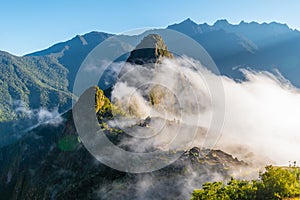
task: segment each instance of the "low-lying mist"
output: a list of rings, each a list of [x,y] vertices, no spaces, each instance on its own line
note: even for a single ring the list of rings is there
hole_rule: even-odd
[[[43,124],[57,125],[61,123],[62,123],[63,120],[60,113],[58,112],[58,108],[53,108],[55,109],[49,110],[47,109],[42,107],[38,109],[31,109],[26,106],[26,103],[20,100],[15,100],[13,103],[15,108],[15,110],[14,108],[16,114],[22,114],[26,117],[36,122],[38,125]]]
[[[0,128],[1,129],[0,134],[0,147],[5,146],[14,142],[20,139],[24,134],[33,129],[41,125],[48,125],[57,127],[62,124],[63,120],[62,113],[59,112],[57,107],[51,109],[47,109],[43,107],[33,109],[28,107],[27,103],[21,100],[13,100],[12,105],[14,109],[14,116],[19,119],[8,122],[10,123],[4,123]]]
[[[215,75],[201,65],[201,63],[190,58],[184,57],[175,59],[164,59],[161,64],[157,64],[153,67],[127,64],[125,66],[127,72],[121,77],[113,89],[112,96],[112,101],[117,104],[132,115],[140,118],[157,117],[167,120],[213,130],[215,124],[211,123],[214,115],[221,113],[216,109],[224,109],[225,115],[222,129],[216,133],[220,135],[213,148],[222,150],[248,162],[262,166],[269,164],[287,165],[289,161],[300,160],[299,154],[300,150],[300,111],[300,90],[292,85],[281,76],[277,76],[267,72],[258,72],[242,69],[245,79],[242,81],[237,81],[224,76]],[[211,95],[207,79],[221,81],[223,85],[225,98]],[[205,134],[201,134],[195,138],[191,137],[194,146],[201,146],[206,138]],[[153,106],[153,98],[157,98],[157,105]],[[150,96],[152,89],[157,97]],[[211,98],[217,98],[214,102]],[[135,123],[129,120],[129,124]]]
[[[298,120],[300,116],[300,90],[292,85],[280,76],[276,76],[267,72],[258,72],[242,70],[246,80],[241,82],[237,82],[225,77],[222,77],[226,98],[226,117],[224,123],[221,140],[217,143],[217,147],[241,157],[250,160],[257,161],[259,155],[262,159],[263,163],[272,163],[280,165],[287,165],[289,161],[300,160],[299,154],[300,150],[300,124]],[[252,156],[252,151],[256,156]]]
[[[14,108],[14,110],[17,115],[22,115],[24,119],[29,121],[27,122],[31,124],[31,126],[28,126],[27,130],[29,130],[43,124],[57,126],[63,122],[63,117],[62,119],[61,112],[60,114],[57,107],[56,107],[51,110],[42,107],[38,109],[30,109],[26,104],[26,103],[20,100],[16,100],[13,102]]]

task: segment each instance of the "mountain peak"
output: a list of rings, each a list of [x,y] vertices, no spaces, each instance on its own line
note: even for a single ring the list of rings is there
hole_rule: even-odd
[[[154,63],[158,63],[161,61],[162,57],[172,58],[173,57],[172,53],[169,52],[166,45],[163,40],[161,36],[157,34],[150,34],[146,36],[142,39],[142,40],[131,53],[128,59],[127,58],[127,62],[140,65],[143,64]]]
[[[181,24],[186,23],[190,24],[197,25],[194,21],[189,18],[187,18],[187,19],[180,23]]]
[[[185,34],[191,36],[200,33],[202,33],[201,27],[189,18],[188,18],[180,23],[171,25],[166,28],[181,32]]]
[[[222,27],[227,27],[228,25],[232,25],[225,19],[220,19],[222,20],[217,20],[214,24],[213,26],[215,27],[224,28]]]
[[[136,49],[141,48],[158,48],[165,49],[167,48],[161,36],[157,34],[150,34],[146,36],[142,39],[142,41],[137,45]]]

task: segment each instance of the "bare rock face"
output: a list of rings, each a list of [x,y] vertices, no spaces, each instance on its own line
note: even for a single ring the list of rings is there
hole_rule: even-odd
[[[160,63],[163,56],[164,57],[169,58],[173,58],[173,54],[168,51],[167,47],[162,38],[162,37],[156,34],[150,34],[143,38],[143,39],[131,53],[128,59],[127,60],[128,63],[136,64],[140,65],[152,63]]]

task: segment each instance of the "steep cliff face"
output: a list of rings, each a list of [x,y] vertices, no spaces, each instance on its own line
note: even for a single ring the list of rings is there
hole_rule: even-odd
[[[112,105],[109,99],[105,96],[104,92],[100,89],[98,88],[100,87],[95,87],[95,111],[97,114],[105,116],[112,115]]]
[[[140,65],[152,63],[160,63],[163,57],[168,58],[173,58],[173,54],[168,51],[167,47],[162,38],[162,37],[156,34],[150,34],[146,36],[142,39],[142,40],[131,53],[128,59],[127,60],[128,63],[136,64]]]

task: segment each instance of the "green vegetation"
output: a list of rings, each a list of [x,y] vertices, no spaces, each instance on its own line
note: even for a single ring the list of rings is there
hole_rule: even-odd
[[[207,183],[203,184],[202,189],[194,190],[191,200],[194,200],[256,200],[264,199],[271,200],[275,200],[300,197],[300,169],[295,167],[285,168],[275,167],[271,166],[267,166],[265,172],[259,174],[259,180],[254,180],[250,181],[244,180],[238,180],[233,178],[226,184],[219,182]]]
[[[94,88],[96,89],[95,94],[95,110],[99,120],[101,120],[104,118],[110,118],[118,116],[126,116],[126,113],[120,109],[117,105],[112,104],[109,99],[105,96],[104,92],[97,86]]]
[[[17,57],[0,51],[0,102],[1,100],[0,109],[0,122],[14,120],[21,117],[14,112],[14,100],[21,100],[27,107],[34,108],[44,107],[49,108],[59,105],[60,108],[67,109],[71,104],[72,95],[68,90],[68,78],[67,80],[68,70],[60,64],[57,59],[51,56],[29,57]]]
[[[95,97],[95,110],[98,115],[104,116],[108,115],[111,116],[112,114],[112,105],[109,99],[105,96],[103,91],[98,87],[94,87],[96,88]]]

